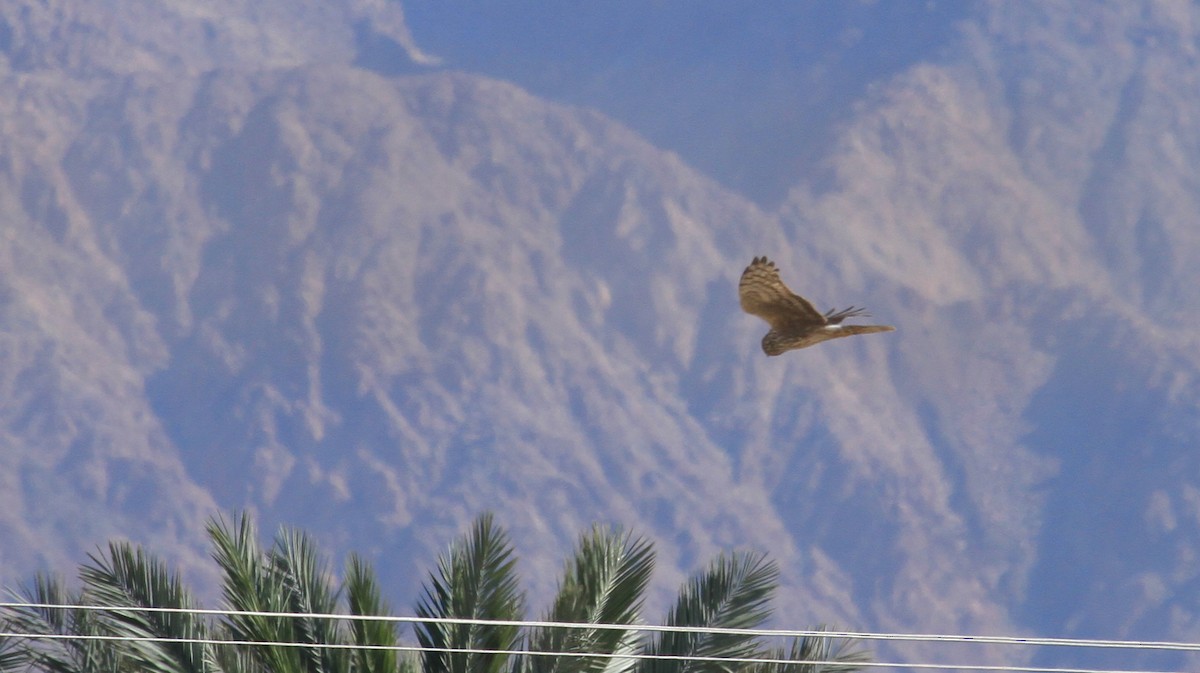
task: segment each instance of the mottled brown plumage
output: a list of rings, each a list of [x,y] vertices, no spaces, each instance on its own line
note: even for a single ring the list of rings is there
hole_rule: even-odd
[[[742,274],[739,284],[739,298],[743,310],[766,321],[771,328],[762,340],[763,351],[771,357],[787,351],[811,346],[827,340],[859,334],[893,331],[894,327],[886,325],[842,325],[845,318],[869,316],[863,308],[850,307],[840,311],[831,310],[821,315],[807,300],[791,291],[782,281],[775,264],[765,257],[756,257]]]

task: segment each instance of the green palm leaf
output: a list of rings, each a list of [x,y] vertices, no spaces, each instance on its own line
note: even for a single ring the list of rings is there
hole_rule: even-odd
[[[374,574],[366,562],[353,553],[347,562],[345,588],[350,614],[360,616],[385,616],[390,614],[390,608],[383,599]],[[356,645],[394,647],[399,644],[394,623],[389,621],[354,620],[351,625],[353,641]],[[396,673],[400,664],[395,650],[364,649],[355,651],[354,670],[360,673]]]
[[[224,575],[222,593],[229,610],[242,612],[283,612],[288,610],[288,588],[266,559],[257,542],[255,529],[248,515],[241,514],[232,529],[222,518],[209,521],[208,532],[214,546],[213,556]],[[223,648],[217,652],[223,666],[243,670],[247,658],[257,663],[256,667],[277,673],[300,673],[306,670],[297,647],[250,646],[233,651]],[[262,642],[295,642],[290,619],[257,615],[230,615],[222,622],[227,639]]]
[[[815,636],[807,636],[794,639],[789,649],[778,648],[769,657],[782,660],[824,662],[828,663],[810,664],[779,663],[759,664],[751,668],[750,673],[847,673],[860,670],[871,661],[870,652],[860,648],[857,641],[850,639]],[[819,630],[826,630],[823,625]]]
[[[758,627],[770,614],[768,604],[777,582],[778,572],[776,565],[760,554],[735,554],[716,558],[705,573],[693,578],[685,585],[675,606],[666,620],[666,626],[747,629]],[[688,632],[662,632],[650,649],[651,654],[685,657],[743,658],[761,654],[761,647],[754,636],[735,634]],[[722,662],[648,659],[642,662],[643,673],[723,673],[740,667]]]
[[[575,555],[568,563],[553,606],[545,621],[602,624],[632,624],[638,621],[646,587],[654,567],[654,553],[650,542],[595,527],[590,534],[582,536]],[[543,628],[532,631],[529,640],[531,651],[615,654],[633,654],[640,644],[638,633],[627,629],[574,628]],[[635,666],[632,659],[608,657],[567,657],[530,656],[523,668],[532,673],[622,673]]]
[[[196,605],[177,577],[171,574],[164,562],[125,542],[109,543],[107,555],[90,555],[91,563],[82,567],[80,573],[85,585],[85,594],[94,604],[118,607],[131,606],[190,609]],[[204,639],[207,631],[202,620],[194,614],[115,609],[96,613],[96,618],[108,634],[128,638],[121,645],[140,670],[161,673],[206,673],[214,669],[206,658],[204,645],[194,643],[168,643],[149,639]]]
[[[15,671],[25,668],[26,659],[20,647],[20,640],[10,637],[0,637],[0,671],[4,672]],[[7,619],[0,620],[0,629],[9,632],[14,632]]]
[[[453,545],[439,560],[437,573],[431,575],[415,610],[419,618],[458,618],[504,620],[520,620],[524,609],[524,599],[518,588],[513,550],[506,533],[494,523],[491,514],[484,514],[476,522],[466,538]],[[518,640],[518,629],[513,626],[488,624],[450,624],[434,622],[419,622],[415,629],[419,643],[425,650],[422,654],[423,673],[501,673],[508,659],[507,655],[443,650],[511,650]]]
[[[106,635],[93,610],[41,607],[37,608],[14,608],[7,621],[13,632],[35,635],[39,634],[73,636],[77,637],[50,640],[46,639],[29,638],[18,642],[17,651],[9,660],[18,662],[18,671],[25,665],[47,673],[109,673],[126,669],[122,652],[109,641],[97,640],[89,637]],[[46,605],[83,605],[82,594],[69,591],[60,579],[39,574],[32,586],[18,593],[22,602]]]
[[[335,614],[338,606],[338,592],[332,589],[333,580],[327,564],[322,560],[315,544],[309,536],[295,529],[283,529],[277,534],[274,547],[269,555],[269,571],[277,577],[285,592],[282,598],[288,612],[304,615]],[[299,653],[305,662],[306,670],[316,673],[348,673],[350,664],[346,649],[324,648],[319,645],[345,643],[340,621],[324,617],[299,616],[291,619],[292,642],[312,644],[311,648],[299,648]]]

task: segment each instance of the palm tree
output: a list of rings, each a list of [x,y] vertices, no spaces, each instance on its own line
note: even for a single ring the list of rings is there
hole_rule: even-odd
[[[214,545],[214,558],[224,573],[223,594],[232,613],[211,629],[199,615],[183,612],[163,612],[144,608],[192,609],[198,605],[163,562],[127,543],[113,543],[81,567],[82,592],[70,593],[59,579],[38,576],[33,587],[21,593],[22,602],[47,605],[73,605],[79,608],[28,608],[11,610],[5,620],[9,629],[17,633],[62,635],[61,639],[28,639],[0,644],[0,671],[45,671],[49,673],[117,672],[188,673],[238,673],[245,671],[355,673],[410,673],[394,649],[400,644],[392,621],[357,620],[346,629],[338,621],[316,616],[338,612],[338,597],[344,592],[350,616],[386,616],[390,613],[371,570],[357,555],[349,557],[344,585],[335,591],[332,578],[310,538],[292,529],[281,529],[271,550],[262,551],[249,516],[242,515],[231,526],[222,519],[211,521],[208,531]],[[293,619],[242,613],[287,612],[314,616]],[[296,644],[290,647],[231,643],[266,642]],[[232,641],[229,646],[212,641]]]
[[[746,673],[846,673],[859,670],[871,661],[870,653],[858,647],[854,641],[816,636],[805,636],[793,639],[789,649],[777,648],[767,656],[782,663],[759,664],[750,668]],[[789,663],[791,662],[829,662],[827,663]],[[826,627],[822,626],[818,630],[824,631]]]
[[[542,621],[585,624],[633,624],[638,623],[645,590],[654,567],[652,544],[645,540],[595,527],[582,537],[575,553],[567,563],[554,603]],[[588,626],[572,628],[534,628],[527,637],[528,649],[534,652],[552,652],[594,656],[532,655],[523,657],[516,668],[523,673],[629,673],[636,661],[627,656],[637,653],[640,633],[631,629],[601,628]]]
[[[665,622],[667,626],[706,629],[750,629],[760,626],[770,615],[768,603],[777,584],[778,572],[776,565],[761,554],[733,554],[717,557],[705,572],[693,577],[685,586]],[[648,649],[648,653],[660,657],[642,660],[640,673],[726,673],[731,670],[728,663],[711,660],[719,658],[747,658],[759,656],[763,650],[755,637],[743,634],[691,630],[685,631],[662,631]]]
[[[361,647],[354,650],[351,669],[357,673],[418,673],[410,657],[401,658],[396,648],[399,644],[394,621],[359,619],[351,622],[350,642]],[[372,616],[386,616],[391,614],[391,608],[384,599],[372,569],[362,558],[352,553],[347,561],[344,585],[350,614],[363,617]]]
[[[265,612],[278,613],[330,614],[336,608],[336,598],[330,588],[331,581],[310,540],[302,534],[287,530],[280,531],[271,550],[267,553],[259,548],[255,530],[248,516],[243,514],[230,526],[220,519],[209,522],[208,531],[215,548],[213,556],[224,575],[222,591],[228,607],[235,612],[224,620],[224,630],[229,639],[242,642],[289,643],[297,646],[252,645],[218,650],[222,668],[234,671],[245,669],[245,664],[252,662],[252,669],[284,672],[325,671],[344,673],[347,669],[344,653],[321,646],[341,641],[338,621],[312,617],[285,618],[256,614]]]
[[[205,659],[203,646],[190,640],[203,640],[206,636],[205,624],[194,614],[136,610],[141,607],[190,609],[195,605],[180,581],[169,572],[166,565],[127,543],[113,542],[105,553],[90,555],[90,563],[82,566],[80,574],[84,587],[80,593],[71,593],[60,579],[38,575],[33,586],[21,594],[25,603],[48,605],[73,605],[77,608],[44,607],[15,609],[8,617],[9,628],[22,633],[56,634],[62,638],[24,642],[0,661],[0,670],[17,670],[24,666],[54,672],[132,670],[159,673],[210,673],[213,669]],[[110,606],[110,610],[95,610],[87,606]],[[119,643],[112,639],[125,638]]]
[[[33,671],[49,673],[246,673],[808,673],[858,670],[869,658],[851,642],[818,636],[794,639],[789,649],[769,650],[754,636],[720,630],[759,628],[770,615],[769,603],[778,582],[778,568],[761,554],[723,554],[685,584],[663,624],[685,631],[659,630],[653,637],[644,636],[642,606],[656,557],[648,540],[598,527],[582,535],[559,583],[557,594],[540,627],[520,629],[526,605],[515,570],[516,556],[506,532],[486,513],[439,560],[416,606],[415,635],[421,649],[420,658],[399,655],[400,640],[372,570],[359,556],[349,556],[340,586],[310,537],[294,529],[281,528],[270,548],[263,550],[249,516],[242,514],[230,523],[219,517],[207,525],[215,560],[223,575],[222,592],[229,614],[214,623],[187,611],[199,605],[163,561],[128,543],[111,543],[81,567],[82,590],[71,593],[59,579],[39,575],[22,596],[23,602],[64,607],[12,608],[0,614],[5,631],[63,637],[0,640],[0,671]],[[771,659],[777,662],[740,664],[735,659]],[[348,614],[349,620],[328,618],[333,614]],[[789,662],[822,661],[820,665]]]
[[[200,642],[208,638],[208,629],[203,619],[196,614],[184,612],[166,612],[132,609],[112,609],[92,613],[104,633],[128,638],[118,650],[135,670],[156,673],[214,673],[215,669]],[[90,555],[91,563],[83,566],[79,572],[84,584],[84,595],[89,603],[111,607],[166,608],[187,610],[199,607],[179,578],[172,574],[164,562],[126,542],[109,543],[107,554]]]
[[[423,673],[500,673],[506,664],[511,673],[634,673],[755,673],[813,673],[816,667],[786,663],[789,656],[805,655],[807,661],[828,661],[820,671],[856,671],[869,658],[847,641],[817,637],[796,639],[789,651],[766,649],[754,635],[723,633],[720,629],[751,629],[761,626],[770,615],[769,602],[778,584],[778,567],[761,554],[733,554],[718,556],[707,569],[688,580],[664,623],[668,628],[647,643],[637,629],[644,592],[655,561],[650,543],[596,528],[583,536],[559,586],[559,591],[545,621],[590,625],[626,625],[630,628],[567,627],[563,626],[534,628],[526,635],[526,655],[502,654],[516,648],[517,631],[509,626],[421,622],[416,629],[423,649]],[[440,559],[438,575],[431,576],[417,609],[418,617],[519,621],[524,599],[516,590],[513,552],[504,531],[497,529],[490,514],[479,518],[469,534]],[[719,659],[776,659],[780,663],[740,665]],[[689,627],[687,631],[671,631],[669,627]],[[469,649],[473,652],[446,652],[450,649]]]
[[[225,639],[241,642],[287,643],[294,646],[263,645],[217,646],[217,659],[222,670],[232,673],[263,670],[281,673],[390,673],[403,670],[396,657],[399,642],[392,621],[354,620],[348,629],[342,621],[326,617],[339,612],[340,595],[345,592],[349,616],[356,617],[386,616],[390,612],[380,593],[373,572],[358,556],[350,556],[342,588],[335,589],[333,576],[310,537],[295,529],[281,528],[271,549],[265,552],[258,546],[254,525],[244,513],[230,527],[222,518],[211,521],[207,529],[215,547],[214,557],[224,574],[223,592],[227,606],[234,612],[223,621],[221,633]],[[258,614],[279,612],[303,615],[299,617],[280,617]]]
[[[476,521],[467,537],[454,545],[439,559],[437,573],[431,576],[416,607],[418,618],[453,619],[521,620],[524,604],[515,572],[515,555],[506,533],[495,525],[491,514],[485,514]],[[502,673],[508,655],[493,653],[514,649],[519,639],[518,627],[506,624],[479,624],[430,621],[417,623],[416,633],[422,652],[422,673]]]
[[[21,671],[29,669],[51,673],[86,673],[129,670],[123,653],[109,641],[96,639],[107,635],[95,611],[78,608],[37,607],[10,609],[4,620],[6,631],[27,634],[47,634],[53,639],[17,639],[12,651],[6,653],[3,670]],[[69,591],[59,578],[39,574],[32,585],[17,593],[21,602],[46,606],[81,606],[86,604],[81,594]]]

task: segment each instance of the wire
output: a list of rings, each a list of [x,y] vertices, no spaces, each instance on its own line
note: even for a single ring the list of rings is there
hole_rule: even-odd
[[[825,660],[801,660],[749,657],[723,657],[635,653],[594,653],[467,648],[450,648],[398,645],[368,645],[337,643],[309,643],[282,641],[261,641],[126,636],[57,634],[31,634],[0,632],[0,638],[8,637],[30,639],[154,642],[158,643],[272,647],[313,648],[341,650],[432,652],[493,655],[530,655],[534,656],[650,660],[761,664],[828,665],[841,663]],[[1047,667],[1012,665],[956,664],[868,661],[853,663],[862,668],[909,668],[935,670],[1011,671],[1026,673],[1174,673],[1178,672],[1140,669],[1103,669]]]
[[[788,638],[801,637],[839,638],[869,640],[1060,647],[1079,647],[1105,649],[1149,649],[1173,651],[1200,651],[1200,644],[1171,641],[1146,641],[1036,637],[939,634],[919,634],[888,632],[868,632],[817,630],[744,629],[734,628],[673,626],[642,624],[625,624],[482,619],[359,615],[330,613],[307,613],[129,606],[111,606],[0,602],[0,609],[7,608],[183,613],[210,616],[241,616],[343,620],[350,621],[381,621],[403,623],[432,623],[505,626],[534,628],[595,629],[752,636]]]
[[[13,602],[0,602],[0,609],[78,610],[118,612],[154,612],[229,617],[243,616],[370,621],[508,626],[531,628],[608,629],[634,631],[692,633],[772,637],[808,637],[948,643],[1100,648],[1149,649],[1191,652],[1200,650],[1200,644],[1163,641],[1136,641],[937,634],[918,634],[807,630],[745,629],[650,625],[455,618],[434,618],[313,613],[220,610],[216,609],[81,605]],[[345,650],[386,650],[406,652],[437,652],[470,654],[581,657],[634,660],[647,659],[752,664],[830,665],[839,662],[751,657],[721,657],[643,653],[566,652],[467,648],[444,648],[403,645],[365,645],[342,643],[314,643],[133,636],[0,632],[0,637],[33,640],[58,640],[127,641],[209,645],[294,647]],[[1149,670],[1045,667],[1018,665],[952,664],[908,662],[854,662],[862,668],[899,668],[937,670],[1014,671],[1022,673],[1169,673]]]

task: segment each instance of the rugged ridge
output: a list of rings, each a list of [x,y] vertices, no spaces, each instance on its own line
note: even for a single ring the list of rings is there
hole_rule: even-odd
[[[142,541],[207,581],[201,522],[220,509],[252,508],[264,523],[306,527],[337,553],[362,550],[380,567],[395,605],[408,601],[436,553],[479,511],[490,508],[513,533],[536,595],[546,595],[576,534],[595,520],[634,528],[659,542],[661,593],[720,548],[767,549],[786,569],[781,625],[828,621],[852,628],[1196,640],[1198,485],[1194,447],[1200,408],[1195,164],[1199,157],[1195,9],[1165,4],[975,5],[939,53],[850,88],[863,92],[818,155],[776,210],[755,204],[637,134],[638,116],[617,122],[592,110],[546,100],[504,81],[438,68],[402,75],[432,60],[413,45],[396,3],[247,8],[233,2],[189,15],[147,5],[215,38],[203,43],[108,27],[87,3],[56,14],[32,3],[1,29],[0,166],[0,409],[6,450],[0,452],[0,580],[15,584],[40,567],[64,572],[110,536]],[[766,360],[756,346],[765,326],[738,311],[735,280],[752,255],[766,253],[818,308],[862,303],[899,331]],[[939,649],[901,646],[882,654],[941,660]],[[1146,654],[1139,664],[1179,668],[1185,657]],[[1039,663],[1078,664],[1087,657],[1046,654]],[[988,662],[1016,664],[1023,655],[992,650]],[[95,38],[53,44],[54,29]]]

